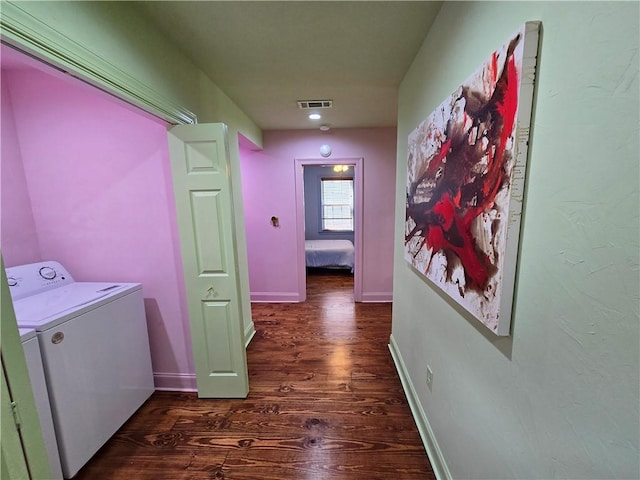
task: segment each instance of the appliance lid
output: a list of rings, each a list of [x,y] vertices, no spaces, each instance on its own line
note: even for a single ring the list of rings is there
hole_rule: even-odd
[[[64,286],[14,301],[14,306],[17,322],[20,326],[40,327],[55,318],[67,313],[71,313],[84,307],[101,305],[100,300],[107,300],[136,286],[140,288],[140,284],[118,283],[75,282]]]
[[[18,328],[21,341],[23,343],[30,339],[35,338],[36,334],[36,330],[33,328],[24,328],[20,327],[19,330]]]

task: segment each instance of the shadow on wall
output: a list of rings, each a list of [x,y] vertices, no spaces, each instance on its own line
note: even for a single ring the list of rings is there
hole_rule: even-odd
[[[497,336],[492,332],[481,322],[477,318],[458,303],[444,291],[419,272],[415,267],[405,262],[410,269],[416,276],[420,280],[424,283],[426,288],[430,288],[443,300],[471,325],[490,343],[507,358],[511,361],[512,357],[513,340],[515,329],[516,319],[512,317],[511,328],[511,336]]]
[[[162,352],[164,367],[165,370],[169,364],[175,373],[179,371],[179,364],[174,354],[172,346],[160,308],[156,299],[144,297],[144,304],[146,316],[147,328],[149,335],[150,344],[158,351]],[[152,365],[154,373],[158,372],[157,362],[154,362],[154,356],[152,356]]]

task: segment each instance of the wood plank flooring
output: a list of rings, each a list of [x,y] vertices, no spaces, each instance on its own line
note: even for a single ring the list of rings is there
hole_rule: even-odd
[[[252,304],[252,313],[257,333],[247,350],[251,392],[246,400],[198,399],[195,394],[156,392],[76,476],[80,480],[97,479],[130,480],[147,479],[304,480],[308,479],[369,480],[435,479],[404,394],[387,346],[391,328],[391,304],[354,304],[353,299],[353,277],[342,273],[318,272],[308,277],[308,300],[300,304]]]

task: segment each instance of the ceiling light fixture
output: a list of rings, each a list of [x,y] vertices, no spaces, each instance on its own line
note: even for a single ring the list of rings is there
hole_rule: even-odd
[[[321,117],[321,115],[317,113],[310,113],[308,116],[309,119],[314,120],[319,120]]]
[[[330,130],[330,126],[326,124],[323,124],[319,126],[319,129],[324,132],[325,132]]]

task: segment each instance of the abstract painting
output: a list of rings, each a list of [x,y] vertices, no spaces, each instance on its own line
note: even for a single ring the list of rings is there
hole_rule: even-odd
[[[500,48],[492,53],[486,61],[421,123],[408,137],[408,167],[406,193],[405,258],[419,272],[497,335],[509,335],[510,328],[522,207],[538,43],[539,22],[527,22]]]

